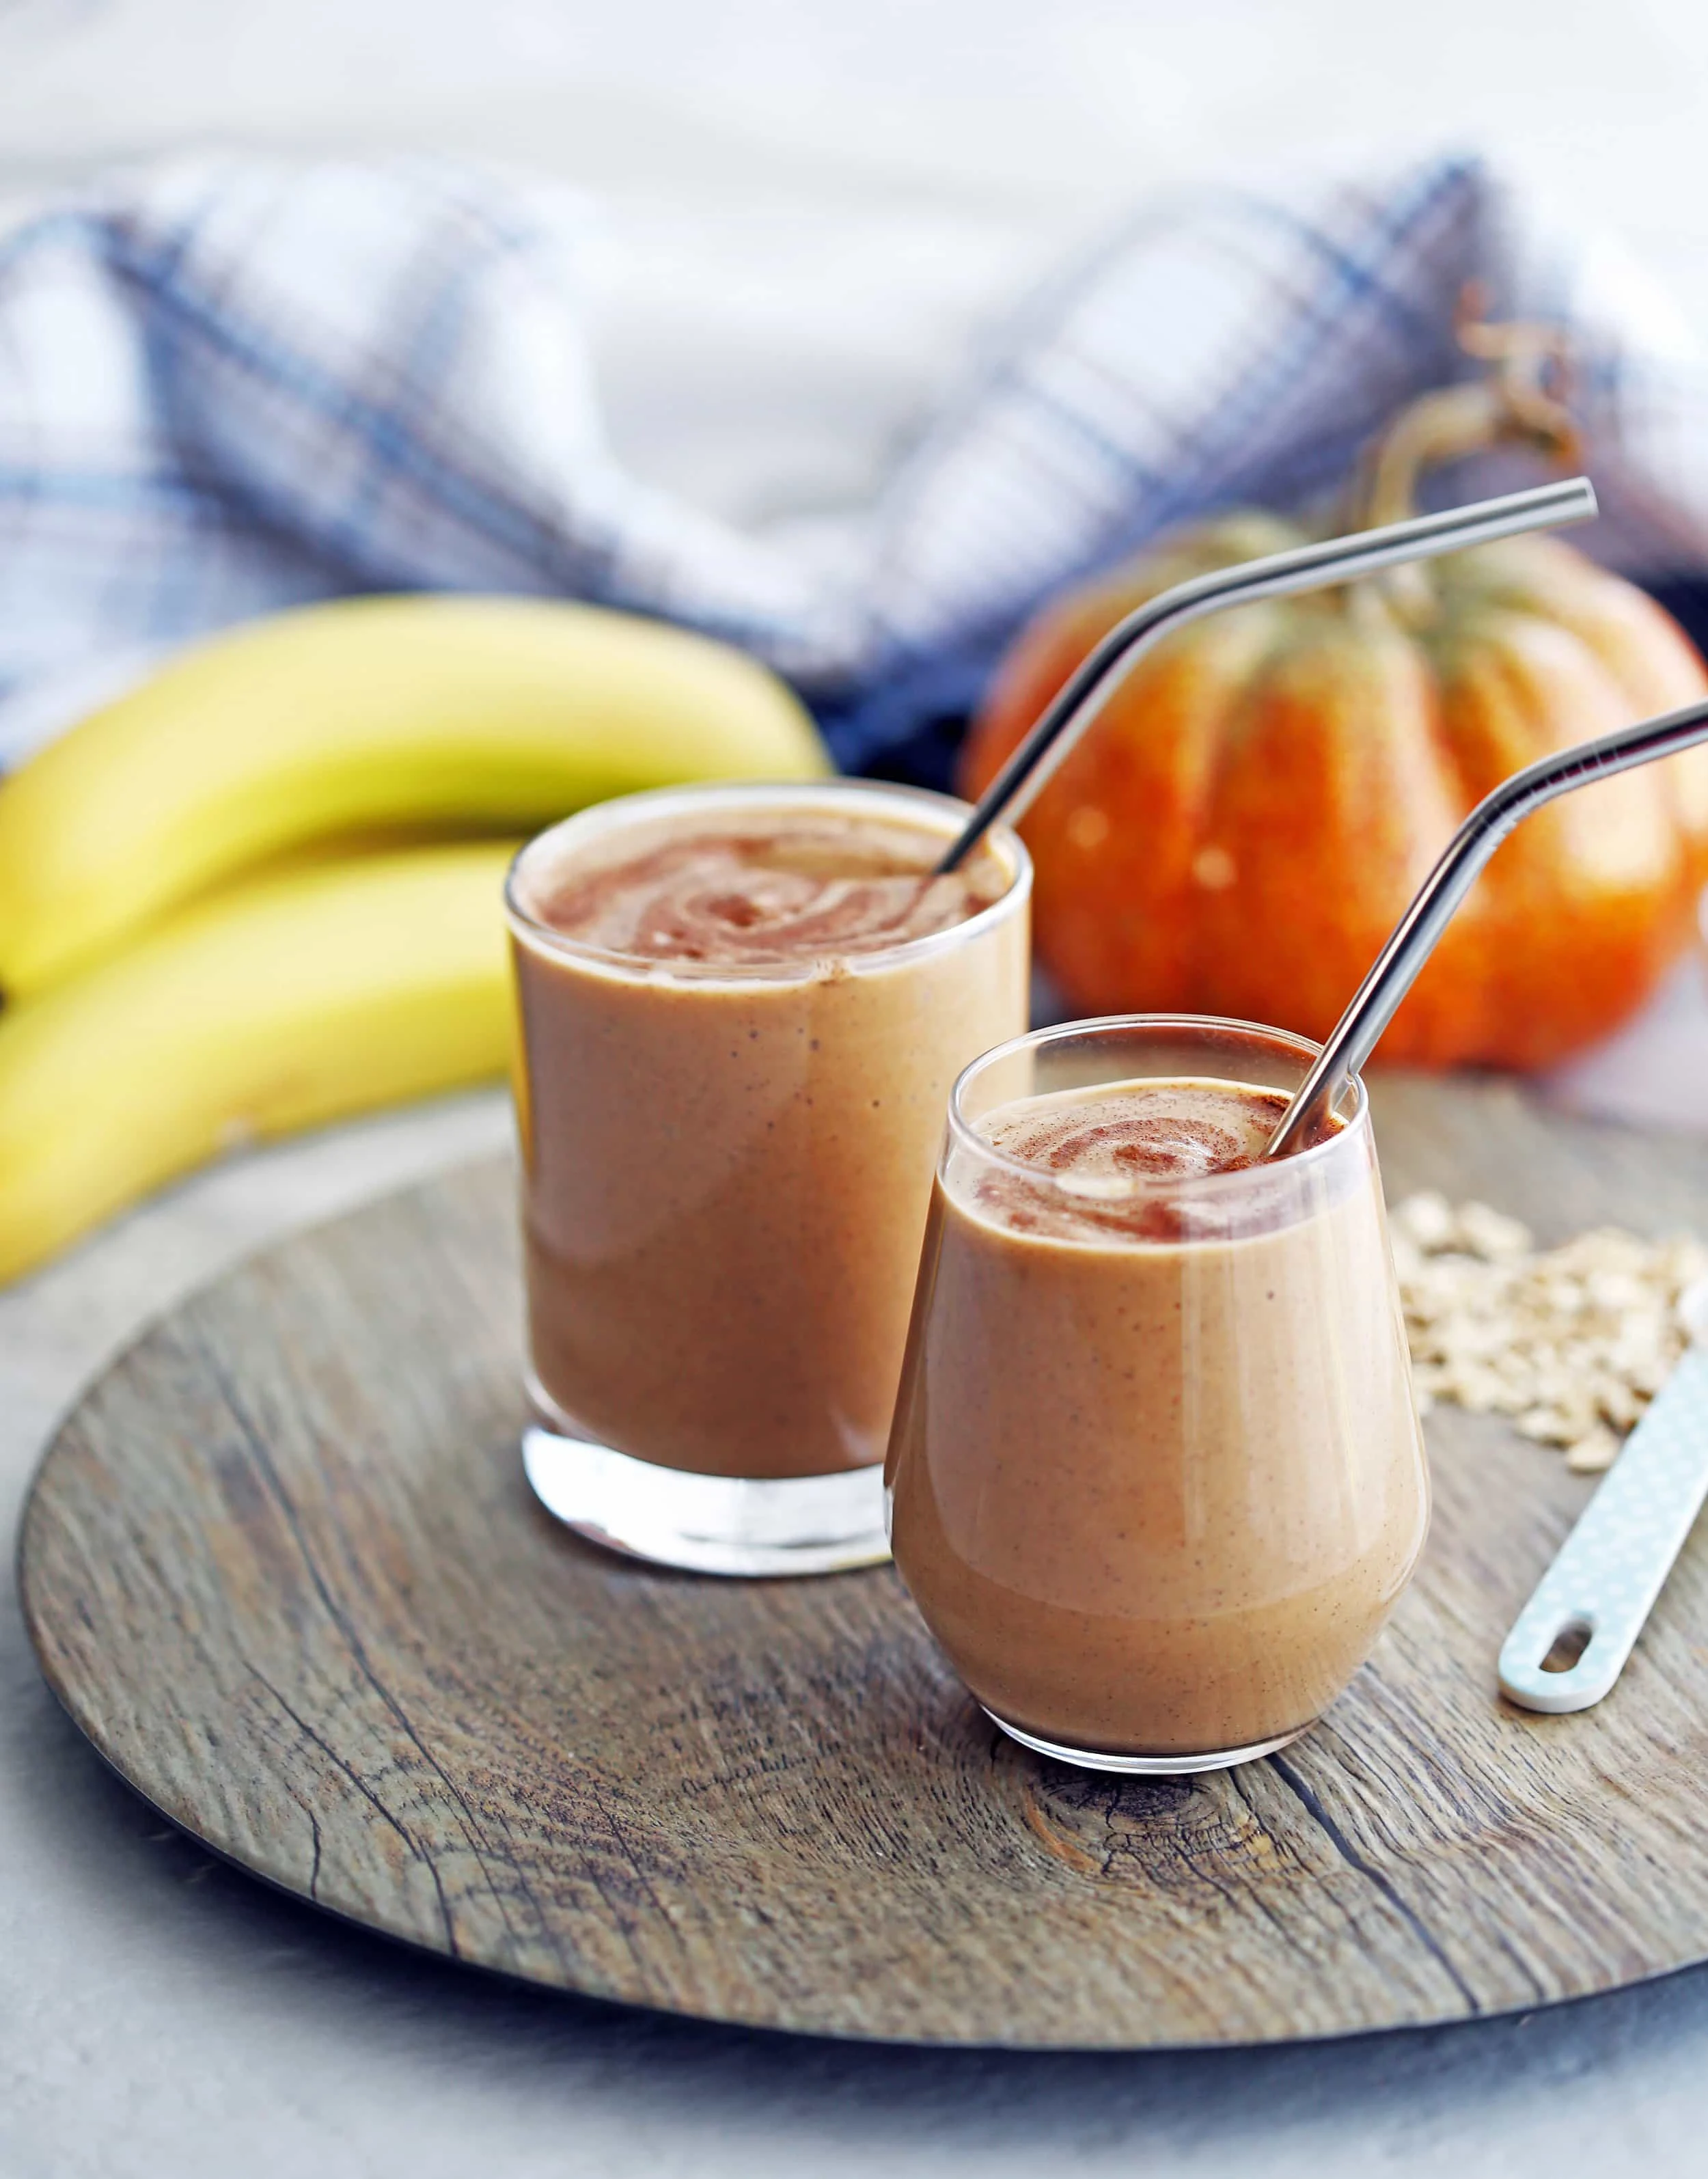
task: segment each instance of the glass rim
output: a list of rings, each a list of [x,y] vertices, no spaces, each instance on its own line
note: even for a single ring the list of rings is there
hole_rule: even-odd
[[[596,946],[554,930],[530,912],[519,900],[519,882],[525,859],[546,842],[583,823],[595,838],[675,805],[686,809],[741,804],[830,803],[862,795],[940,817],[945,847],[957,836],[972,806],[954,795],[903,783],[834,776],[804,781],[718,780],[675,783],[616,796],[571,812],[523,843],[510,863],[503,888],[505,913],[513,933],[548,953],[638,981],[691,984],[809,984],[819,979],[822,962],[723,963],[663,960]],[[959,923],[873,951],[835,957],[842,973],[871,974],[963,945],[1026,904],[1033,889],[1033,864],[1024,843],[1010,826],[997,825],[984,837],[1009,871],[1009,881],[997,898]]]
[[[962,1108],[963,1094],[982,1071],[1024,1051],[1078,1040],[1095,1041],[1120,1034],[1211,1031],[1291,1048],[1307,1068],[1320,1055],[1321,1045],[1297,1033],[1235,1018],[1164,1013],[1135,1013],[1092,1017],[1028,1030],[982,1053],[963,1069],[952,1085],[947,1108],[947,1139],[997,1169],[1073,1197],[1050,1170],[1013,1157],[980,1134]],[[1172,1177],[1132,1175],[1118,1199],[1211,1195],[1312,1170],[1369,1133],[1369,1099],[1361,1075],[1354,1073],[1347,1079],[1351,1104],[1338,1130],[1324,1140],[1282,1159],[1221,1172]]]

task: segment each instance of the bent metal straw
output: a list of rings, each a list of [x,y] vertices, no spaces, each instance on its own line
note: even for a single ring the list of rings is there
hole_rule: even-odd
[[[1332,1110],[1349,1077],[1365,1062],[1473,882],[1505,837],[1532,811],[1567,792],[1708,741],[1708,702],[1699,702],[1543,758],[1502,782],[1466,818],[1390,936],[1288,1106],[1264,1155],[1270,1159],[1282,1155],[1306,1139],[1314,1122]]]
[[[1018,821],[1139,657],[1173,628],[1239,603],[1338,585],[1402,563],[1436,557],[1508,536],[1584,521],[1598,512],[1590,480],[1579,477],[1311,545],[1213,572],[1172,588],[1136,609],[1107,634],[1057,694],[980,798],[963,831],[937,866],[939,875],[953,871],[994,822]]]

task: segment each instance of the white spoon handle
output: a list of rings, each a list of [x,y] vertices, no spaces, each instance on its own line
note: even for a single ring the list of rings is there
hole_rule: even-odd
[[[1685,1353],[1637,1426],[1513,1625],[1498,1659],[1501,1689],[1511,1701],[1533,1710],[1557,1714],[1584,1710],[1601,1700],[1617,1680],[1708,1494],[1708,1351],[1693,1345]],[[1585,1632],[1588,1644],[1568,1669],[1547,1671],[1542,1665],[1559,1637]]]

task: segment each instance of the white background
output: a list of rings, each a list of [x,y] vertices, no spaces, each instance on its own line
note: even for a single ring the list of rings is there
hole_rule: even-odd
[[[1708,327],[1708,271],[1700,206],[1708,112],[1708,25],[1696,0],[0,0],[0,201],[99,162],[215,141],[301,151],[428,148],[499,159],[585,186],[602,206],[603,357],[619,442],[638,469],[738,515],[858,496],[959,352],[967,330],[1071,239],[1137,195],[1176,181],[1304,160],[1387,163],[1406,150],[1487,148],[1585,222],[1617,224]]]
[[[296,151],[451,150],[541,169],[593,193],[600,362],[618,447],[637,470],[743,520],[849,503],[865,496],[977,329],[1037,268],[1134,195],[1192,176],[1450,145],[1491,150],[1589,222],[1622,227],[1699,326],[1708,326],[1708,14],[1699,0],[0,0],[0,209],[108,161],[210,142]],[[1528,2022],[1254,2056],[1023,2061],[853,2050],[703,2031],[511,1993],[340,1930],[206,1861],[101,1774],[39,1686],[11,1607],[0,1613],[0,2179],[490,2174],[1019,2173],[1065,2161],[1077,2172],[1582,2174],[1697,2172],[1708,2127],[1708,1981],[1702,1975]],[[139,1214],[38,1280],[0,1297],[0,1491],[14,1504],[56,1408],[146,1314],[270,1232],[504,1137],[502,1106],[491,1098],[407,1116],[233,1165]],[[1689,975],[1656,1018],[1576,1079],[1601,1101],[1708,1118],[1708,1041]]]

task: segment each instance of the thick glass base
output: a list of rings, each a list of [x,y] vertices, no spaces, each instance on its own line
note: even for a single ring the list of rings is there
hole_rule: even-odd
[[[525,1430],[521,1448],[527,1479],[545,1507],[580,1535],[621,1553],[664,1566],[717,1575],[771,1578],[822,1574],[887,1562],[881,1463],[825,1475],[783,1479],[724,1478],[666,1468],[540,1425]]]
[[[981,1704],[988,1716],[1011,1738],[1035,1752],[1074,1767],[1106,1773],[1154,1777],[1183,1776],[1225,1769],[1266,1757],[1290,1743],[1310,1728],[1308,1725],[1294,1728],[1268,1740],[1231,1750],[1205,1754],[1148,1755],[1107,1753],[1050,1742],[1024,1731]]]

